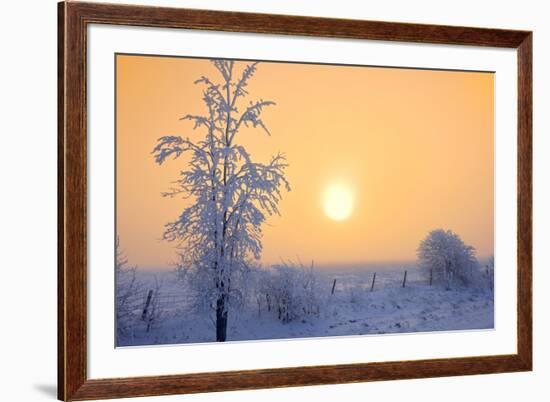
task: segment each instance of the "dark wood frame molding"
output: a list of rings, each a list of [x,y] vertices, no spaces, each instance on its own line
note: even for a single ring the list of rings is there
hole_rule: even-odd
[[[532,32],[507,30],[290,16],[73,2],[67,1],[58,4],[58,326],[58,399],[63,400],[81,400],[295,386],[494,373],[525,371],[532,370]],[[518,292],[517,353],[508,355],[305,367],[109,379],[87,379],[87,123],[86,72],[87,27],[90,23],[293,35],[482,46],[518,49],[518,231],[517,236]]]

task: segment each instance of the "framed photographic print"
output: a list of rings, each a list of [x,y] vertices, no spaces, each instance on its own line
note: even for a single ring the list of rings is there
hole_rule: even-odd
[[[520,31],[87,3],[59,3],[59,251],[58,364],[59,400],[81,400],[475,374],[526,371],[532,368],[531,180],[532,32]]]

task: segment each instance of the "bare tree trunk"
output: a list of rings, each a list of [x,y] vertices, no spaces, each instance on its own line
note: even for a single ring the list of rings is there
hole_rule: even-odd
[[[226,153],[223,160],[222,197],[222,228],[220,250],[220,258],[223,268],[221,272],[223,277],[224,269],[226,268],[224,263],[228,220],[228,212],[226,202],[227,195],[228,157]],[[226,295],[224,292],[224,283],[222,279],[221,286],[222,294],[218,296],[216,303],[216,342],[226,342],[227,332],[228,310],[226,304]],[[228,109],[225,130],[225,145],[228,149],[230,145],[229,140],[229,125],[231,120],[230,113]],[[226,80],[226,101],[228,105],[231,104],[230,99],[230,89],[229,80]],[[231,271],[228,274],[228,282],[230,280]],[[230,284],[227,282],[228,288]]]
[[[226,303],[226,299],[224,294],[217,299],[216,306],[216,342],[225,342],[226,340],[227,331],[228,313],[225,305]]]

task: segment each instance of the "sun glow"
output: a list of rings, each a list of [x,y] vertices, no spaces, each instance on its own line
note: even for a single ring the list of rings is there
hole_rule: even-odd
[[[347,186],[340,184],[333,184],[326,187],[323,196],[323,208],[326,215],[331,219],[337,221],[342,221],[350,217],[353,211],[353,193]]]

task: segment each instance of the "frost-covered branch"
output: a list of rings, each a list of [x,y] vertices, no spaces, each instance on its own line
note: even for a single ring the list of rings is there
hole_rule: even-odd
[[[439,229],[431,231],[425,239],[420,244],[417,251],[417,255],[420,266],[427,270],[432,270],[436,282],[444,283],[447,289],[451,289],[456,282],[464,284],[471,284],[474,271],[479,269],[479,264],[475,255],[475,248],[465,244],[459,236],[451,230],[446,230]]]
[[[262,227],[268,216],[280,213],[278,204],[282,198],[282,190],[290,191],[290,187],[284,173],[288,165],[284,155],[278,153],[267,163],[255,162],[245,148],[238,143],[238,135],[242,126],[262,129],[269,134],[268,128],[261,117],[264,108],[276,104],[271,101],[258,100],[240,109],[239,100],[248,96],[247,87],[249,81],[257,71],[257,62],[245,65],[238,79],[234,79],[239,64],[231,60],[214,59],[212,63],[221,76],[221,82],[215,82],[204,75],[195,82],[203,87],[203,102],[207,111],[205,115],[185,115],[180,120],[193,122],[193,130],[205,130],[204,136],[196,140],[175,136],[160,137],[152,152],[156,163],[162,165],[167,159],[177,159],[184,153],[189,153],[189,161],[170,190],[162,195],[169,196],[181,195],[193,200],[191,205],[187,206],[175,220],[166,224],[163,236],[165,240],[176,242],[181,251],[178,272],[184,272],[187,279],[195,277],[194,286],[201,290],[197,294],[203,301],[198,305],[211,307],[216,314],[217,340],[225,340],[229,306],[237,302],[243,295],[242,289],[235,285],[236,278],[249,269],[249,260],[260,258],[262,247]]]
[[[117,344],[120,344],[123,339],[131,338],[133,335],[134,327],[137,322],[137,303],[142,286],[136,279],[136,273],[137,267],[128,267],[128,260],[121,248],[119,238],[117,237],[115,249],[115,296],[117,339]]]

